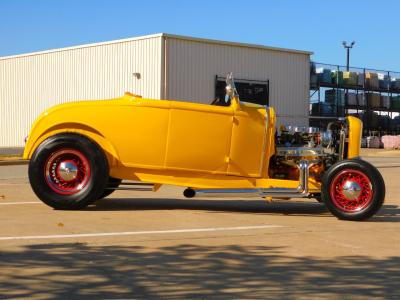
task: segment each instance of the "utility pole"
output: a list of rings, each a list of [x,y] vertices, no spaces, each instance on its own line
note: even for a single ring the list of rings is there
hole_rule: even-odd
[[[346,41],[343,41],[342,44],[345,49],[346,49],[347,53],[347,57],[346,70],[349,71],[350,54],[350,49],[354,47],[355,41],[353,41],[349,44],[348,45]]]

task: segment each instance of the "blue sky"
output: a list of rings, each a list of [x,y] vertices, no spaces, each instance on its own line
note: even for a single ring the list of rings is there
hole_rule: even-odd
[[[56,1],[44,0],[0,0],[0,56],[10,55],[69,46],[117,39],[162,32],[208,38],[314,51],[313,61],[337,64],[345,64],[345,52],[340,43],[344,40],[357,42],[351,56],[351,65],[381,69],[400,71],[400,28],[399,23],[400,1],[393,0],[379,1],[366,0],[362,1],[285,0],[275,1],[213,1],[209,0],[193,1],[169,0],[139,1],[117,0],[60,0]]]

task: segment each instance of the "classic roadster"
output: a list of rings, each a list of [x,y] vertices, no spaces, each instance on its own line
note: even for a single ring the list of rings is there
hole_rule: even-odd
[[[44,203],[56,209],[81,209],[119,189],[150,190],[157,191],[161,185],[167,184],[185,187],[184,197],[254,197],[287,199],[294,198],[314,198],[325,204],[332,214],[341,219],[350,220],[365,220],[374,215],[382,206],[385,195],[385,186],[381,175],[376,168],[359,158],[362,121],[351,116],[330,123],[324,132],[315,128],[275,127],[275,114],[273,108],[240,102],[231,74],[227,76],[226,99],[209,105],[175,101],[145,99],[129,93],[118,99],[68,103],[53,107],[41,114],[33,125],[24,150],[24,158],[29,160],[29,179],[33,190]]]

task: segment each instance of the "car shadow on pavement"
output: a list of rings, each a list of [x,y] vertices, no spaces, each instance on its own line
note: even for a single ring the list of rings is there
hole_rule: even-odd
[[[246,213],[269,214],[277,214],[303,216],[312,215],[321,217],[330,215],[324,205],[317,202],[304,202],[286,201],[268,202],[265,200],[224,200],[181,199],[161,198],[144,198],[140,199],[118,198],[111,198],[109,199],[103,199],[96,202],[92,205],[86,208],[86,210],[100,211],[131,210],[200,210],[214,212],[231,212]]]
[[[400,257],[376,258],[365,256],[345,256],[329,258],[298,256],[287,256],[283,247],[224,245],[206,245],[182,244],[153,248],[135,245],[127,246],[89,245],[82,243],[50,244],[29,245],[13,251],[0,250],[0,274],[2,279],[0,285],[0,298],[43,299],[113,299],[117,298],[152,299],[213,299],[217,298],[256,299],[332,298],[337,299],[367,298],[394,299],[400,294]]]
[[[331,217],[330,213],[327,209],[324,204],[310,201],[310,202],[283,201],[269,202],[262,200],[214,200],[155,198],[143,198],[139,199],[123,198],[111,198],[99,200],[84,210],[88,211],[115,211],[138,210],[199,210],[215,212],[229,212],[246,213],[269,214],[291,215],[296,216]],[[372,218],[367,221],[371,222],[400,222],[400,207],[396,205],[383,205],[380,211]]]
[[[400,222],[400,207],[396,205],[383,205],[383,206],[378,213],[378,214],[369,220],[371,222]]]

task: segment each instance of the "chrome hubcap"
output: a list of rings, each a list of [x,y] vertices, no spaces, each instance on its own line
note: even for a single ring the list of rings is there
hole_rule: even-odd
[[[78,168],[77,164],[73,161],[69,160],[70,161],[64,161],[60,163],[57,171],[60,177],[61,178],[65,181],[71,181],[75,179],[77,177],[78,173]]]
[[[357,200],[360,195],[362,190],[360,185],[356,182],[351,180],[347,180],[344,184],[343,186],[343,190],[342,192],[345,198],[346,198],[349,200]]]

